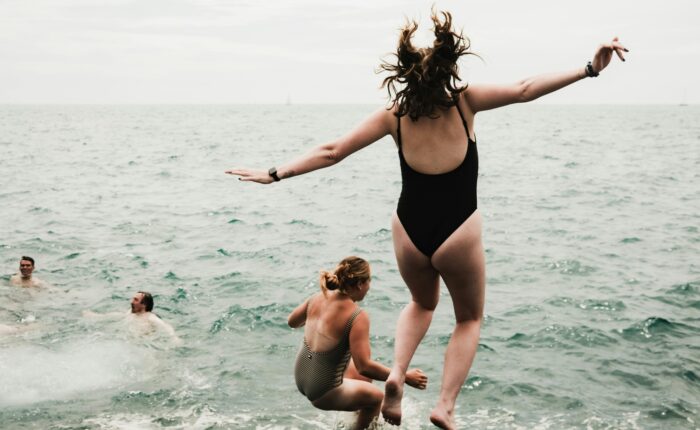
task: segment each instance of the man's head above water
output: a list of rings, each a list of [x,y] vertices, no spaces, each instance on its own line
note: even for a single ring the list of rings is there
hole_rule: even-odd
[[[26,256],[22,256],[20,260],[19,267],[22,279],[29,279],[31,278],[35,263],[33,258]]]
[[[154,303],[152,295],[149,292],[139,291],[132,297],[131,302],[131,312],[136,314],[148,312],[152,311]]]

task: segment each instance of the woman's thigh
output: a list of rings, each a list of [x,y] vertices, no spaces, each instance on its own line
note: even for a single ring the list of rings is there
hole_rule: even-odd
[[[480,212],[477,210],[440,246],[431,259],[433,266],[438,270],[450,293],[457,321],[475,320],[482,318],[485,295],[485,260],[481,234],[482,224]]]
[[[350,379],[344,379],[341,385],[329,391],[319,398],[313,401],[312,404],[319,409],[326,410],[355,411],[375,406],[383,401],[383,392],[379,388],[368,382]]]
[[[437,270],[433,266],[429,257],[425,255],[417,249],[406,232],[395,212],[392,218],[392,235],[395,253],[399,270],[402,277],[411,292],[413,300],[425,308],[432,310],[436,308],[439,298],[439,275]]]

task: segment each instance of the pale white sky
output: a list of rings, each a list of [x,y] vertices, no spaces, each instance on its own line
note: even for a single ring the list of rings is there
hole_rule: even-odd
[[[395,49],[399,28],[408,16],[421,22],[416,44],[430,43],[429,13],[433,1],[399,0],[37,0],[0,0],[0,103],[284,103],[288,97],[295,103],[383,103],[386,93],[378,88],[382,77],[375,74],[381,58]],[[473,48],[485,61],[467,57],[461,63],[462,76],[466,82],[511,82],[539,73],[583,67],[600,43],[616,35],[631,49],[626,63],[615,62],[599,78],[580,83],[542,100],[547,103],[700,103],[700,92],[694,82],[700,74],[700,4],[697,0],[641,1],[587,0],[574,2],[557,0],[505,1],[489,0],[453,1],[435,1],[437,8],[452,11],[455,23],[471,38]]]

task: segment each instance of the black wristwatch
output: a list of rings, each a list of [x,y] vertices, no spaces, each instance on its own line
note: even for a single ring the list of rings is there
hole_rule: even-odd
[[[594,71],[593,67],[591,62],[589,61],[586,66],[585,71],[587,77],[595,77],[599,76],[599,72]]]
[[[277,175],[277,171],[275,167],[271,167],[268,171],[268,173],[273,179],[273,180],[277,182],[281,180],[281,178]]]

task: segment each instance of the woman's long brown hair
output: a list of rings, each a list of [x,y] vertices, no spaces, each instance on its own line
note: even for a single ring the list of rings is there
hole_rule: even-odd
[[[386,87],[391,101],[390,109],[397,107],[396,116],[408,115],[415,122],[420,116],[438,117],[438,108],[446,109],[455,105],[456,98],[467,86],[458,86],[459,78],[457,61],[463,55],[471,54],[476,55],[469,51],[470,41],[461,32],[457,33],[452,28],[452,18],[449,12],[441,12],[443,21],[433,9],[431,16],[434,27],[435,40],[432,47],[416,49],[410,41],[418,26],[415,21],[410,21],[402,28],[396,54],[396,64],[385,61],[380,66],[380,71],[386,71],[391,74],[383,80],[381,88]]]

